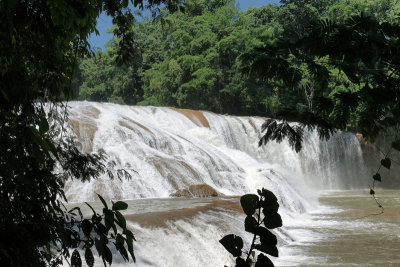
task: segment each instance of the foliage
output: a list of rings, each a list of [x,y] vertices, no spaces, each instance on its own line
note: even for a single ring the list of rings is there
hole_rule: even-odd
[[[255,9],[245,13],[238,11],[234,1],[187,1],[184,13],[177,12],[172,14],[166,13],[164,24],[144,18],[142,22],[134,23],[133,28],[136,34],[137,47],[139,51],[134,65],[130,65],[128,69],[120,70],[118,66],[103,64],[106,60],[98,62],[97,57],[84,59],[80,65],[80,69],[83,78],[76,82],[80,88],[79,93],[79,99],[111,101],[111,95],[119,96],[123,103],[135,103],[143,105],[170,105],[180,107],[203,109],[233,114],[264,114],[266,110],[265,98],[269,93],[269,88],[257,79],[243,77],[241,72],[238,57],[242,52],[247,51],[253,47],[262,43],[261,40],[279,30],[270,31],[264,24],[270,22],[256,16],[261,16]],[[116,38],[109,43],[106,51],[101,54],[101,58],[112,58],[114,46],[120,41]],[[124,81],[123,88],[128,88],[129,93],[124,95],[116,91],[119,86],[118,81]],[[262,9],[272,14],[277,6],[270,5]]]
[[[277,80],[293,94],[303,90],[303,99],[299,98],[289,100],[288,107],[278,111],[277,115],[281,120],[269,119],[263,126],[264,134],[260,141],[260,146],[271,140],[279,142],[287,136],[289,142],[298,152],[301,148],[301,142],[304,129],[317,129],[321,138],[328,138],[337,130],[355,130],[362,133],[363,137],[373,141],[381,133],[388,133],[399,126],[400,106],[400,29],[398,5],[395,1],[371,1],[362,4],[361,1],[347,1],[353,4],[351,8],[343,6],[345,1],[338,1],[326,9],[326,14],[332,14],[333,19],[323,18],[310,23],[303,35],[296,40],[282,36],[274,43],[267,43],[262,47],[258,47],[249,53],[242,55],[242,59],[248,64],[245,69],[249,74],[269,80]],[[380,167],[391,169],[390,149],[384,156],[377,171],[373,176],[373,181],[370,192],[383,212],[383,206],[375,199],[375,181],[381,182]],[[392,147],[396,149],[399,135],[396,133]],[[350,9],[339,15],[336,10]],[[373,6],[377,10],[369,10]]]
[[[343,23],[336,23],[330,20],[322,20],[309,28],[308,36],[300,39],[292,45],[284,45],[284,40],[274,45],[268,45],[245,56],[251,63],[250,71],[256,73],[279,79],[289,88],[293,90],[303,86],[303,77],[307,77],[307,85],[312,88],[312,95],[309,95],[309,104],[302,109],[292,110],[282,109],[278,114],[282,119],[301,122],[303,127],[311,128],[319,126],[320,137],[329,137],[335,129],[347,129],[351,127],[355,128],[367,138],[373,139],[380,132],[399,123],[399,71],[400,67],[399,54],[399,24],[381,23],[375,18],[361,14],[352,16]],[[350,86],[335,88],[335,82],[343,75],[348,81]],[[356,124],[352,125],[352,116],[354,112],[357,117]],[[276,71],[281,66],[285,69],[286,73]],[[276,139],[280,135],[275,133],[270,139]],[[265,59],[275,57],[274,61]],[[276,54],[277,49],[281,52]],[[282,132],[280,128],[275,129]]]
[[[326,66],[331,77],[324,86],[317,77],[313,77],[317,69],[313,69],[312,60],[301,59],[290,50],[311,34],[310,28],[320,24],[321,19],[343,23],[352,16],[361,12],[375,16],[380,23],[396,23],[400,10],[399,1],[391,0],[380,1],[336,0],[313,1],[295,0],[281,1],[281,5],[269,5],[240,12],[233,0],[217,1],[203,0],[201,1],[187,1],[184,13],[179,12],[171,13],[161,9],[163,21],[155,21],[145,17],[131,25],[135,33],[134,46],[138,51],[131,55],[135,62],[122,68],[112,62],[121,39],[115,38],[111,40],[105,52],[98,52],[95,58],[85,58],[80,64],[80,80],[75,81],[79,91],[79,99],[146,105],[168,105],[185,108],[205,109],[221,113],[244,115],[260,115],[275,118],[285,117],[280,113],[302,113],[310,119],[328,126],[328,122],[308,111],[312,105],[311,98],[320,98],[324,105],[335,102],[333,94],[348,90],[355,91],[359,89],[359,85],[355,83],[335,65]],[[357,129],[357,109],[349,113],[348,129]],[[249,69],[255,71],[257,63],[250,58],[258,58],[262,72],[252,76],[243,75],[243,70],[248,73]],[[327,87],[322,94],[315,95],[319,90],[315,87]],[[291,79],[296,86],[287,86]],[[322,56],[316,65],[325,60]],[[329,135],[329,131],[322,133],[325,137]],[[266,66],[263,62],[269,62]]]
[[[219,241],[225,248],[229,252],[236,258],[236,266],[240,267],[257,266],[263,267],[274,266],[272,262],[265,254],[278,257],[278,251],[276,247],[277,243],[277,239],[275,235],[267,229],[274,229],[282,226],[282,219],[278,212],[279,207],[276,196],[270,191],[263,188],[262,190],[258,190],[258,196],[254,194],[247,194],[242,196],[240,200],[241,205],[246,216],[244,224],[246,231],[253,234],[253,238],[249,249],[245,254],[245,259],[242,257],[243,241],[241,237],[231,234],[224,237]],[[254,250],[258,250],[260,252],[257,257]],[[263,213],[264,218],[261,217]],[[261,226],[263,223],[265,227]]]
[[[134,17],[127,8],[129,1],[108,0],[104,1],[66,1],[62,0],[46,1],[19,1],[5,0],[0,2],[0,183],[0,266],[56,266],[70,257],[70,249],[75,249],[70,260],[75,267],[81,264],[80,251],[84,248],[86,261],[90,267],[94,260],[91,250],[94,246],[104,262],[111,263],[109,245],[114,246],[127,261],[126,246],[134,260],[132,246],[133,234],[126,229],[125,221],[118,211],[126,205],[116,202],[111,210],[105,207],[102,214],[95,213],[91,219],[84,218],[79,214],[79,209],[66,210],[62,203],[66,200],[63,190],[66,179],[79,179],[83,181],[96,178],[104,172],[114,173],[106,168],[103,162],[107,157],[102,154],[82,154],[74,145],[75,140],[65,136],[67,113],[66,104],[58,101],[69,99],[71,95],[72,79],[78,58],[91,53],[87,39],[89,34],[95,30],[96,19],[103,10],[110,15],[118,26],[113,33],[121,39],[116,48],[116,59],[119,64],[132,59],[134,46],[133,32],[131,26]],[[159,4],[166,3],[171,10],[177,8],[178,1],[168,1],[152,0],[147,2],[149,8],[156,8]],[[116,170],[116,176],[120,177],[122,170]],[[143,1],[133,1],[136,7]],[[114,222],[121,228],[117,232]]]

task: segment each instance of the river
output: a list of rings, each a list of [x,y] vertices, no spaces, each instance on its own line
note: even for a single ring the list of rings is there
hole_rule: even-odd
[[[130,206],[125,213],[129,224],[136,236],[135,251],[138,266],[233,266],[232,258],[217,241],[225,235],[232,233],[240,235],[246,240],[245,248],[251,239],[250,235],[244,232],[244,216],[238,203],[238,196],[247,193],[254,193],[259,188],[265,187],[277,195],[284,226],[276,231],[280,257],[272,259],[277,266],[389,266],[399,265],[399,191],[376,190],[386,210],[381,216],[369,215],[379,211],[366,189],[372,178],[366,171],[361,149],[355,134],[339,132],[328,140],[320,140],[316,131],[306,131],[303,150],[296,154],[286,142],[258,146],[263,118],[220,115],[204,111],[182,110],[164,107],[133,107],[104,103],[82,102],[71,102],[70,107],[70,134],[75,135],[81,150],[88,153],[104,150],[114,162],[113,168],[123,168],[130,172],[132,179],[111,180],[106,176],[84,183],[75,180],[66,182],[65,193],[70,203],[84,207],[83,202],[88,201],[98,206],[96,192],[109,200],[124,199]],[[116,256],[113,266],[129,266]],[[193,198],[173,197],[184,193],[205,198]],[[203,197],[211,194],[218,194],[215,198]]]

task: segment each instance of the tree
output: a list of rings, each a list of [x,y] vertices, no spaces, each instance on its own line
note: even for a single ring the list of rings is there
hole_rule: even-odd
[[[125,260],[129,259],[128,252],[134,260],[133,246],[133,234],[127,229],[125,220],[119,211],[127,208],[124,202],[113,203],[110,209],[101,197],[104,207],[102,215],[93,210],[93,216],[89,219],[83,218],[78,207],[69,211],[64,208],[62,201],[66,201],[63,190],[66,179],[76,179],[87,180],[95,178],[103,172],[119,177],[124,174],[124,170],[108,170],[103,162],[106,156],[101,154],[83,154],[73,146],[74,140],[65,136],[67,106],[60,100],[67,100],[71,97],[72,79],[78,57],[90,54],[90,47],[87,41],[88,35],[95,30],[96,19],[103,10],[112,17],[116,26],[114,34],[122,39],[118,42],[116,59],[119,64],[130,61],[134,55],[134,33],[131,27],[134,18],[131,12],[127,10],[129,1],[106,0],[102,1],[37,1],[23,0],[19,1],[5,0],[0,2],[0,94],[0,266],[28,266],[59,265],[63,258],[68,260],[72,248],[71,265],[81,266],[80,248],[85,250],[85,258],[88,265],[93,266],[94,259],[91,250],[94,246],[105,264],[112,262],[112,255],[108,246],[113,245]],[[157,7],[161,4],[165,4],[169,10],[177,10],[180,6],[178,1],[149,0],[146,8],[152,9],[157,16]],[[143,6],[143,1],[131,1],[134,6]]]
[[[329,138],[335,131],[353,129],[362,133],[365,138],[373,140],[381,133],[387,134],[394,130],[395,134],[391,148],[400,151],[400,141],[398,133],[400,122],[400,25],[398,20],[393,22],[381,21],[374,15],[367,15],[362,13],[349,16],[345,21],[324,19],[312,24],[308,29],[304,37],[294,43],[290,43],[283,39],[272,45],[268,44],[262,48],[258,48],[243,57],[250,62],[249,72],[263,77],[267,79],[278,79],[291,91],[295,92],[304,87],[304,96],[308,103],[297,103],[302,108],[290,109],[282,109],[278,114],[281,121],[274,119],[267,120],[263,126],[264,134],[260,141],[260,145],[272,140],[279,142],[287,137],[290,143],[298,152],[301,148],[301,142],[304,129],[317,129],[321,138]],[[377,171],[373,176],[373,180],[370,192],[383,212],[383,208],[375,197],[374,184],[381,181],[379,170],[383,167],[391,169],[390,149],[384,156]],[[293,125],[289,122],[300,122]]]

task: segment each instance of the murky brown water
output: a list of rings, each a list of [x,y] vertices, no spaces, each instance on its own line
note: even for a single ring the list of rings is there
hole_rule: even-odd
[[[286,261],[287,265],[304,266],[400,266],[400,190],[383,190],[377,189],[376,193],[379,200],[385,209],[384,214],[376,215],[380,210],[367,191],[345,191],[324,193],[320,198],[320,203],[327,208],[311,215],[310,221],[306,220],[303,227],[292,227],[292,230],[298,233],[302,231],[304,235],[309,235],[305,242],[289,245],[285,249],[293,254],[299,255],[291,257],[291,261]],[[281,266],[286,266],[283,261]]]
[[[385,209],[383,214],[375,215],[381,211],[366,190],[362,191],[344,191],[326,192],[322,194],[319,200],[321,207],[318,211],[298,217],[284,219],[284,225],[289,237],[295,241],[279,247],[280,257],[274,259],[277,266],[400,266],[400,190],[377,190],[376,192],[379,200]],[[123,212],[129,221],[135,224],[134,232],[143,237],[139,245],[146,245],[149,235],[165,235],[175,241],[178,235],[192,235],[201,228],[198,223],[199,216],[203,216],[210,223],[222,231],[218,235],[232,231],[232,225],[223,225],[224,219],[216,219],[231,214],[235,217],[240,216],[235,223],[237,230],[242,230],[242,214],[237,198],[215,198],[193,199],[171,198],[173,199],[152,199],[128,200],[129,209]],[[174,229],[185,223],[196,228],[191,232],[166,232],[167,228]],[[220,236],[210,237],[209,243],[219,249],[218,240]],[[102,206],[100,202],[91,203],[99,212]],[[84,214],[91,214],[90,210],[86,206],[81,204]],[[144,258],[149,257],[144,249],[138,252]],[[154,263],[154,266],[162,266],[162,263],[158,264]],[[139,266],[146,265],[139,262]],[[211,214],[216,215],[215,219]],[[176,238],[172,237],[176,233]],[[199,245],[195,243],[195,247]]]

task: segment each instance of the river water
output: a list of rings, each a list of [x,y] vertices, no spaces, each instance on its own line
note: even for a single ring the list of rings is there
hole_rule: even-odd
[[[115,163],[109,168],[123,168],[131,174],[132,179],[111,180],[106,176],[84,183],[75,180],[66,182],[65,193],[70,203],[84,207],[82,203],[86,201],[98,206],[96,192],[109,200],[123,199],[130,205],[125,214],[136,237],[135,250],[138,266],[233,266],[233,259],[217,241],[230,232],[242,236],[248,248],[251,236],[244,232],[244,216],[238,203],[240,195],[256,192],[258,188],[266,187],[278,196],[284,226],[276,231],[280,257],[272,259],[277,266],[389,266],[399,266],[399,191],[377,190],[386,212],[382,215],[369,215],[379,211],[366,190],[371,179],[364,165],[361,149],[355,134],[340,132],[328,140],[320,140],[315,131],[306,132],[303,150],[296,154],[286,142],[270,143],[266,146],[258,147],[263,118],[227,116],[203,111],[183,110],[164,107],[134,107],[103,103],[73,102],[70,106],[70,134],[76,136],[79,148],[86,153],[104,150]],[[175,198],[177,192],[194,192],[193,187],[208,188],[199,194],[204,196],[213,192],[220,196],[212,198]],[[130,266],[116,256],[113,266]]]
[[[319,199],[320,203],[319,210],[303,214],[291,220],[284,220],[284,231],[278,231],[280,258],[272,258],[276,266],[400,266],[400,190],[379,190],[376,195],[386,210],[382,215],[367,190],[357,190],[321,192]],[[232,259],[217,241],[228,233],[235,233],[245,238],[245,248],[249,246],[251,236],[243,231],[242,225],[244,218],[237,196],[228,198],[164,199],[143,199],[126,201],[130,207],[123,212],[137,240],[135,250],[138,266],[216,266],[233,265]],[[129,266],[115,254],[113,266]],[[101,202],[92,202],[93,207],[100,211],[102,207]],[[80,203],[83,213],[90,214],[89,207]],[[96,265],[102,266],[99,260]]]
[[[368,190],[322,192],[320,198],[320,210],[306,215],[301,226],[298,224],[287,227],[296,232],[302,238],[282,248],[291,256],[288,260],[279,261],[282,266],[292,265],[299,266],[400,266],[400,191],[378,189],[377,196],[385,210],[381,215],[380,211],[372,197],[368,194]]]

